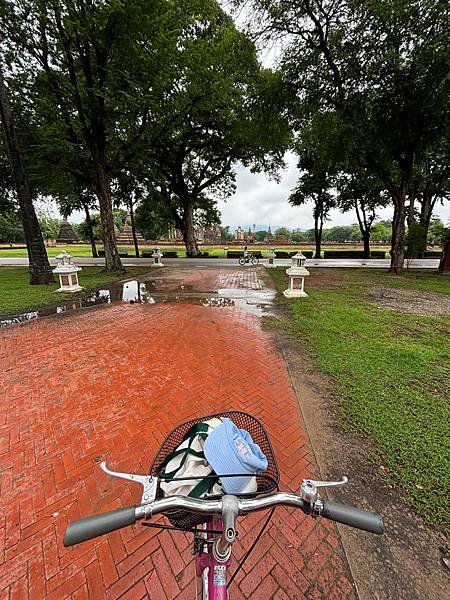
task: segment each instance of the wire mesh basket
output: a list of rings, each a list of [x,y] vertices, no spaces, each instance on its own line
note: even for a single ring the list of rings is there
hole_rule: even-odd
[[[246,497],[269,493],[278,488],[279,478],[279,471],[275,455],[268,435],[264,427],[259,420],[249,414],[238,411],[230,411],[203,416],[183,423],[174,428],[167,436],[157,453],[150,467],[149,474],[158,477],[160,467],[167,455],[173,452],[182,442],[186,434],[192,426],[202,422],[208,421],[213,418],[228,418],[240,429],[244,429],[249,432],[254,442],[258,444],[267,458],[268,466],[264,473],[256,475],[257,490],[250,495],[246,494],[241,495]],[[192,528],[204,522],[206,516],[193,514],[183,511],[172,511],[166,515],[174,527]],[[162,497],[162,491],[158,485],[157,497]]]

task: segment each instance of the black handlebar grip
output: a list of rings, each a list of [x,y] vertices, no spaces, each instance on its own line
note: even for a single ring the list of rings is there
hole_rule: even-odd
[[[68,524],[64,538],[64,546],[67,547],[99,536],[136,523],[135,506],[119,509],[85,518]]]
[[[362,510],[351,506],[329,502],[324,502],[322,516],[331,520],[373,533],[378,534],[384,534],[384,524],[382,518],[379,514]]]

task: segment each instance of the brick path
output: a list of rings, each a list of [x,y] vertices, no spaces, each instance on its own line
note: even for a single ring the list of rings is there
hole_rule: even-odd
[[[150,281],[149,289],[155,291],[162,292],[179,292],[182,284],[184,292],[194,291],[197,292],[216,292],[220,289],[237,289],[262,290],[264,285],[254,269],[221,269],[204,267],[195,269],[181,268],[168,268],[157,272],[153,271],[143,278],[146,282]]]
[[[301,478],[316,472],[285,364],[272,346],[268,334],[262,331],[257,318],[233,308],[205,308],[188,304],[122,305],[94,308],[71,315],[50,318],[2,331],[0,335],[0,505],[0,598],[97,599],[194,598],[193,567],[188,535],[135,526],[67,550],[61,545],[67,521],[140,501],[140,488],[105,476],[97,466],[101,456],[115,470],[145,471],[165,434],[178,422],[203,414],[229,409],[248,411],[262,420],[270,432],[282,474],[282,488],[297,489]],[[355,597],[336,527],[325,520],[315,521],[298,513],[278,508],[271,526],[232,585],[232,599],[309,598],[345,599]],[[255,537],[255,524],[266,516],[262,512],[240,520],[235,555],[240,556]]]

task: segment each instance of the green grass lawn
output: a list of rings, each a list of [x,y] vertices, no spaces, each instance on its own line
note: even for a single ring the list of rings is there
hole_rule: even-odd
[[[73,244],[75,245],[52,247],[47,248],[48,257],[52,258],[56,256],[64,250],[77,257],[92,257],[90,245],[84,244]],[[27,258],[27,249],[8,249],[0,250],[0,258]],[[226,257],[225,245],[221,247],[200,246],[199,249],[203,252],[209,252],[210,255],[221,257]],[[186,251],[184,246],[176,245],[178,246],[161,246],[161,251],[178,251],[178,257],[186,257]],[[254,251],[261,251],[264,257],[268,257],[269,246],[261,245],[251,245],[249,248]],[[134,247],[130,246],[119,246],[120,252],[128,252],[129,257],[134,257]],[[153,251],[157,244],[140,246],[140,251]],[[356,249],[356,246],[352,247],[344,246],[334,246],[326,249],[335,250]],[[280,246],[275,248],[281,250],[295,251],[300,248],[294,245],[289,247]],[[242,250],[244,245],[228,245],[229,250]],[[383,250],[388,251],[388,247],[374,247],[373,250]],[[303,249],[312,250],[314,245],[300,247]],[[104,249],[100,244],[96,249],[101,250]]]
[[[72,256],[83,257],[92,257],[92,254],[90,245],[80,244],[52,247],[47,248],[47,253],[50,259],[56,256],[63,251],[69,252]],[[27,249],[13,249],[0,250],[0,258],[27,258]],[[163,251],[177,251],[179,257],[186,257],[186,251],[184,247],[176,246],[171,247],[165,246],[160,248]],[[211,254],[224,257],[227,255],[223,248],[214,248],[202,247],[200,251],[207,251]],[[130,246],[119,246],[119,252],[128,252],[128,257],[134,257],[134,247]],[[154,250],[157,245],[144,245],[139,247],[140,251],[148,252]],[[96,250],[102,250],[103,248],[100,244]]]
[[[376,444],[379,453],[373,457],[389,484],[401,490],[412,505],[429,524],[436,525],[450,534],[450,518],[448,501],[450,494],[450,316],[428,317],[410,315],[379,308],[371,301],[368,293],[371,287],[407,288],[450,295],[450,279],[427,272],[408,273],[403,277],[394,277],[382,272],[357,270],[341,272],[340,281],[328,270],[312,270],[305,286],[310,298],[294,300],[279,299],[289,307],[291,317],[290,328],[292,333],[307,344],[317,367],[331,377],[342,410],[343,424],[369,436]],[[271,274],[279,290],[286,289],[287,279],[283,269],[273,269]]]
[[[148,267],[131,267],[127,269],[126,275],[114,275],[103,273],[100,267],[85,267],[79,274],[79,282],[85,289],[80,294],[64,293],[54,293],[59,288],[59,284],[29,286],[28,269],[25,267],[0,267],[0,315],[13,314],[78,297],[86,291],[110,282],[136,276],[148,271]]]

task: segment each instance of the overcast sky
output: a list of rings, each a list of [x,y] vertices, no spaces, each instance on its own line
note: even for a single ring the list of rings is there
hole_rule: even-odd
[[[233,229],[240,225],[247,228],[255,224],[258,229],[262,228],[267,229],[269,224],[274,228],[283,225],[292,229],[296,228],[309,229],[313,227],[312,202],[300,207],[293,207],[288,204],[287,199],[296,182],[298,176],[295,155],[290,153],[286,156],[288,167],[279,183],[268,180],[264,174],[253,174],[247,169],[241,168],[238,173],[236,194],[226,202],[219,202],[219,208],[222,214],[222,222]],[[333,210],[330,215],[330,219],[325,226],[352,224],[356,222],[356,216],[354,212],[343,214],[337,210]],[[450,221],[450,203],[446,202],[444,206],[438,205],[433,213],[441,217],[445,222]],[[378,216],[382,219],[391,219],[394,210],[390,207],[379,211]]]

